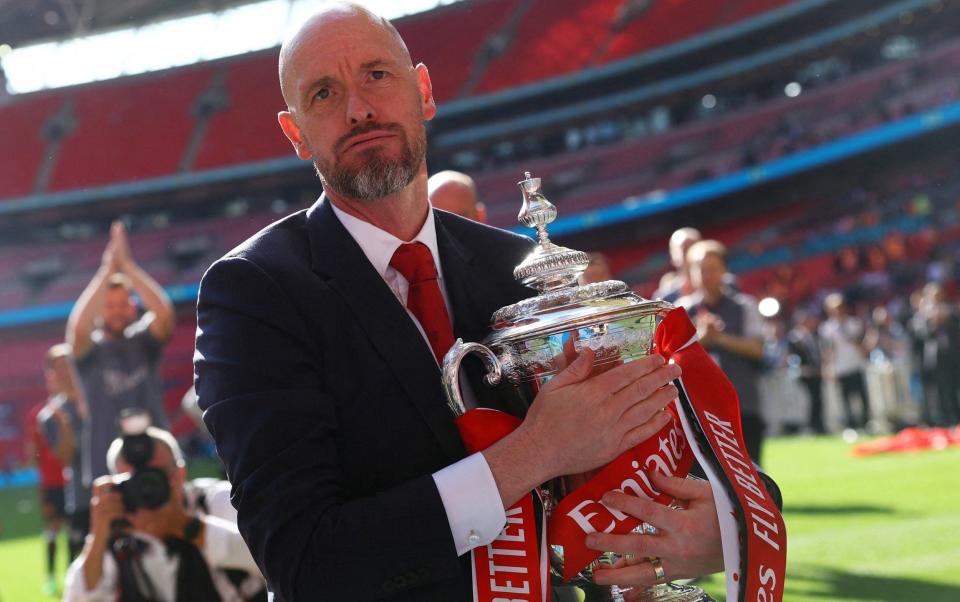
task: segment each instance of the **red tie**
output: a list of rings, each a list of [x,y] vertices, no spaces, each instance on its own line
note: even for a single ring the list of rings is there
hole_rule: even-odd
[[[407,299],[407,307],[417,319],[428,337],[431,348],[438,362],[442,363],[443,357],[454,343],[453,333],[449,316],[439,285],[437,270],[430,249],[421,242],[402,244],[395,252],[389,264],[409,281],[409,289]]]

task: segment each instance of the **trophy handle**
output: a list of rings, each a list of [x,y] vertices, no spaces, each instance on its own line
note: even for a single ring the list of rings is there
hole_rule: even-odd
[[[471,353],[477,353],[481,358],[487,370],[485,380],[487,384],[494,385],[500,383],[502,371],[500,363],[496,355],[487,347],[479,343],[465,343],[459,338],[445,355],[442,367],[442,378],[444,390],[448,399],[448,404],[456,416],[462,416],[466,411],[459,385],[459,370],[462,359]]]

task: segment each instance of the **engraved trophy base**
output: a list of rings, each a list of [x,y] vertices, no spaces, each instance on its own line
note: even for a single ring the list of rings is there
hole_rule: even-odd
[[[713,598],[697,586],[668,583],[649,588],[643,592],[639,598],[629,598],[640,602],[716,602]],[[619,602],[627,599],[624,595],[628,590],[620,590],[614,587],[612,602]]]

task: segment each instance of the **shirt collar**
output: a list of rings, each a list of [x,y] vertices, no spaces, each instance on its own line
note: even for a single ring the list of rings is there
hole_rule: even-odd
[[[376,270],[383,278],[386,274],[391,260],[398,247],[406,242],[420,242],[427,246],[432,255],[438,274],[442,274],[438,249],[433,207],[428,204],[428,210],[427,217],[421,229],[411,241],[403,241],[391,234],[359,218],[344,212],[327,199],[335,215],[353,239],[357,242],[364,254]]]

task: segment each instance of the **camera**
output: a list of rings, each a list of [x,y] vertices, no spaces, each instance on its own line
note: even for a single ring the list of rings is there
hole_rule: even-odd
[[[171,493],[171,486],[166,473],[161,469],[148,465],[153,455],[155,442],[145,431],[149,423],[148,415],[145,423],[140,413],[132,413],[121,415],[122,446],[119,454],[132,468],[131,472],[115,478],[115,489],[121,492],[126,512],[135,512],[138,508],[153,509],[161,507],[169,501]]]

